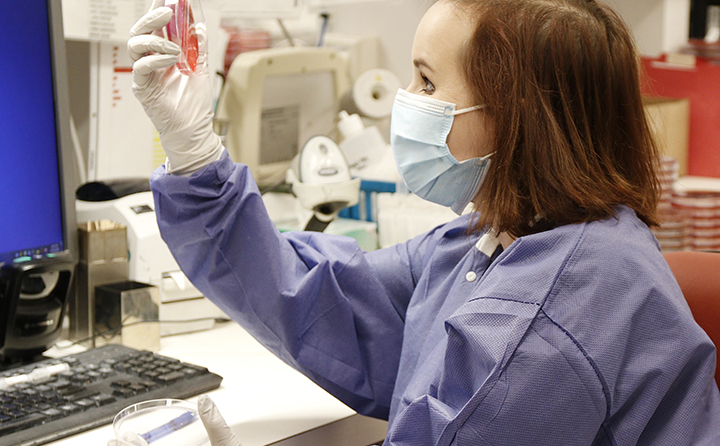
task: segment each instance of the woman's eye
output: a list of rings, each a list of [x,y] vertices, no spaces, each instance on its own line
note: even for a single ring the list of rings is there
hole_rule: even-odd
[[[427,93],[429,94],[435,91],[435,88],[431,81],[426,77],[425,76],[421,76],[422,80],[425,85],[425,88],[421,89],[421,92]]]

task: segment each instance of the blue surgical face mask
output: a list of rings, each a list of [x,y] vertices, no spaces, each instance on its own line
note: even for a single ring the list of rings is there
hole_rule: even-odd
[[[447,143],[447,137],[452,127],[454,116],[482,108],[482,105],[456,110],[455,104],[416,94],[400,89],[397,93],[392,111],[391,126],[391,143],[399,172],[410,191],[427,200],[450,208],[459,215],[479,191],[490,163],[489,158],[492,154],[459,162],[450,152]]]

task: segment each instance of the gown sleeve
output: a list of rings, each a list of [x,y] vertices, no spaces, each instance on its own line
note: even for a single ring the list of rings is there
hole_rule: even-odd
[[[387,419],[400,356],[405,313],[428,247],[427,238],[419,238],[406,244],[373,252],[363,252],[353,238],[316,233],[299,232],[280,234],[269,218],[260,194],[247,166],[232,163],[226,152],[222,159],[187,177],[166,174],[162,166],[155,172],[151,180],[160,232],[182,270],[199,290],[271,351],[359,413]]]

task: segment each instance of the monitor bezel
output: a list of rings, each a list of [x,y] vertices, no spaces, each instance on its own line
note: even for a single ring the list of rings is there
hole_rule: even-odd
[[[50,37],[55,115],[59,176],[61,196],[61,205],[63,228],[63,251],[54,254],[73,261],[78,260],[77,228],[75,210],[75,194],[78,184],[78,175],[74,155],[70,124],[70,104],[68,88],[67,66],[65,41],[62,16],[62,5],[61,0],[47,0]]]

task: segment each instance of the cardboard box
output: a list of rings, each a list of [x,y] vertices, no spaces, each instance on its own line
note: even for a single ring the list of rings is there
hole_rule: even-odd
[[[682,176],[688,174],[690,114],[690,99],[683,99],[649,96],[645,96],[643,100],[646,112],[658,142],[659,148],[665,155],[675,158],[678,163],[678,174]]]

